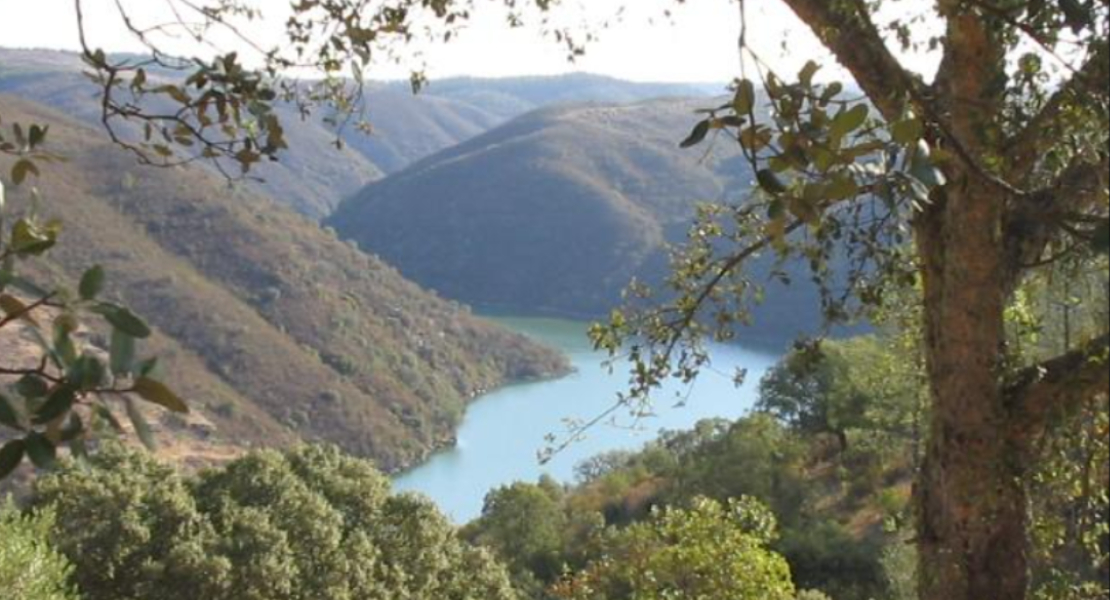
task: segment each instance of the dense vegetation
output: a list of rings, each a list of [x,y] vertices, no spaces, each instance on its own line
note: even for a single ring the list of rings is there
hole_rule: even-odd
[[[640,452],[604,454],[579,465],[577,485],[566,488],[546,479],[534,484],[519,483],[489,492],[482,516],[464,528],[464,536],[493,550],[507,565],[518,588],[530,599],[573,597],[574,584],[642,573],[644,561],[651,551],[622,555],[623,544],[610,544],[612,536],[637,539],[662,512],[750,496],[770,508],[778,522],[779,534],[768,546],[788,563],[794,586],[810,596],[848,600],[911,600],[917,597],[916,553],[910,542],[914,521],[910,484],[921,466],[929,408],[924,375],[913,335],[895,327],[877,335],[798,346],[762,379],[756,412],[735,422],[704,421],[691,431],[667,433]],[[1110,592],[1110,501],[1105,490],[1110,482],[1110,402],[1104,395],[1068,418],[1080,433],[1054,436],[1039,450],[1046,465],[1028,482],[1034,499],[1033,597],[1042,600],[1096,600]],[[1039,313],[1052,316],[1033,325],[1026,313],[1011,317],[1025,324],[1013,345],[1033,354],[1052,353],[1065,342],[1064,321],[1072,334],[1106,327],[1106,274],[1095,271],[1071,291],[1070,302],[1093,309]],[[1026,297],[1029,310],[1061,306],[1058,292],[1034,285]],[[904,313],[892,319],[908,324],[916,317]],[[650,570],[666,582],[666,569]]]
[[[519,484],[490,492],[482,517],[464,529],[465,536],[496,551],[507,563],[520,588],[532,591],[533,598],[546,598],[542,590],[561,582],[564,565],[578,571],[604,553],[596,544],[607,529],[647,522],[663,508],[696,507],[704,497],[720,503],[749,496],[767,506],[778,522],[778,534],[769,547],[787,559],[796,588],[819,590],[838,600],[905,599],[894,594],[892,578],[901,574],[887,571],[883,563],[909,551],[904,542],[909,483],[915,468],[914,421],[920,418],[920,387],[902,384],[900,390],[890,390],[888,382],[919,381],[912,363],[894,341],[867,337],[842,342],[826,342],[820,349],[800,348],[788,356],[762,380],[759,412],[735,422],[705,421],[692,431],[667,433],[641,452],[601,455],[578,466],[578,485],[567,490],[550,482]],[[785,403],[810,413],[834,414],[848,402],[856,417],[836,429],[772,416]],[[796,379],[798,362],[805,360],[820,364],[820,369]],[[780,382],[793,378],[799,384],[786,391]]]
[[[303,447],[280,454],[272,451],[253,453],[216,470],[189,479],[137,452],[114,446],[102,449],[87,465],[69,464],[36,482],[34,504],[60,515],[49,536],[75,566],[74,578],[85,600],[162,600],[203,598],[207,600],[357,600],[405,598],[416,600],[511,600],[515,597],[503,570],[484,551],[463,545],[445,518],[425,499],[390,495],[388,481],[367,462],[344,456],[335,449]]]
[[[27,543],[45,553],[57,547],[55,585],[69,572],[85,600],[193,597],[278,599],[355,598],[590,600],[701,598],[708,600],[912,600],[917,594],[910,481],[919,469],[929,404],[913,328],[917,311],[908,307],[883,317],[880,334],[798,346],[763,377],[756,412],[735,422],[704,421],[691,431],[669,432],[641,451],[604,454],[579,465],[576,485],[565,486],[548,479],[490,490],[481,517],[457,531],[425,500],[389,494],[387,482],[370,464],[328,447],[300,447],[286,452],[256,451],[225,466],[189,478],[141,453],[110,443],[83,463],[68,462],[36,482],[29,504],[36,512],[11,522],[37,524]],[[1110,591],[1110,536],[1107,528],[1110,451],[1110,402],[1104,397],[1071,417],[1084,434],[1053,437],[1043,448],[1045,467],[1030,484],[1034,501],[1034,597],[1040,600],[1097,600]],[[1014,312],[1014,347],[1033,355],[1053,352],[1071,336],[1107,325],[1106,275],[1095,270],[1067,293],[1073,308],[1053,313],[1035,309],[1062,306],[1059,290],[1032,284],[1026,291],[1026,308],[1050,317],[1031,321],[1029,312]],[[8,572],[23,573],[18,557]]]
[[[163,357],[165,379],[197,410],[216,424],[219,439],[241,446],[282,444],[298,439],[332,441],[355,453],[376,458],[385,469],[408,464],[451,440],[466,403],[478,393],[509,381],[547,376],[565,370],[563,358],[521,337],[470,316],[467,309],[425,293],[385,265],[340,242],[314,224],[261,197],[225,188],[218,179],[196,171],[134,170],[131,161],[88,128],[40,106],[5,95],[1,101],[5,120],[50,123],[49,147],[68,161],[54,164],[39,184],[42,218],[62,217],[65,241],[36,266],[40,281],[74,281],[93,264],[111,265],[108,292],[149,318],[156,331],[149,348]],[[30,194],[9,189],[7,212],[26,212],[31,204]],[[93,330],[92,345],[107,348],[107,335]]]
[[[65,558],[50,545],[49,539],[54,522],[49,513],[43,511],[37,515],[21,515],[11,503],[4,503],[0,508],[0,585],[6,600],[75,600],[76,596],[69,581],[73,568]]]

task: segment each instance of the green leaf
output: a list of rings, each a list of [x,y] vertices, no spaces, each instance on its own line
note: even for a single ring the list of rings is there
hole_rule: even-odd
[[[126,412],[133,426],[138,437],[145,447],[152,451],[157,448],[156,442],[150,427],[138,406],[131,397],[126,397],[124,401]]]
[[[19,466],[23,459],[26,448],[25,440],[20,439],[9,441],[0,450],[0,481],[8,476]]]
[[[39,433],[32,433],[26,438],[25,452],[35,466],[41,469],[47,469],[53,466],[56,460],[56,447],[48,438]]]
[[[825,193],[828,199],[832,201],[838,201],[853,197],[859,193],[859,186],[853,177],[845,173],[842,173],[832,179],[828,184]]]
[[[101,303],[89,310],[104,317],[112,326],[137,339],[144,339],[150,336],[152,332],[146,322],[132,312],[127,308],[108,303]]]
[[[159,405],[171,411],[179,413],[189,413],[188,405],[175,394],[166,386],[162,383],[144,376],[140,376],[135,380],[134,387],[134,391],[145,400]]]
[[[894,141],[904,146],[909,146],[918,142],[921,138],[924,132],[924,126],[922,121],[914,116],[897,122],[891,127],[891,136]]]
[[[106,275],[104,270],[100,265],[96,265],[86,271],[82,277],[79,286],[79,292],[82,299],[87,300],[93,300],[103,289]]]
[[[869,108],[864,104],[858,104],[851,109],[840,112],[833,120],[830,125],[829,132],[830,137],[841,139],[850,133],[860,128],[866,121],[869,115]]]
[[[93,354],[82,354],[71,366],[68,372],[68,380],[80,390],[87,391],[95,390],[105,383],[106,375],[106,368],[102,361]]]
[[[27,159],[19,159],[11,169],[11,176],[12,180],[17,186],[22,184],[30,173],[38,177],[40,174],[38,167],[31,161]]]
[[[72,407],[76,399],[76,394],[72,387],[68,385],[62,385],[55,389],[49,396],[46,401],[36,412],[32,419],[35,424],[41,425],[51,422],[67,413]]]
[[[49,126],[44,127],[37,125],[31,125],[29,133],[29,145],[32,149],[42,144],[45,140],[47,134],[49,130]]]
[[[765,191],[773,195],[779,195],[785,192],[787,188],[780,178],[770,169],[761,169],[757,174],[757,180],[761,188]]]
[[[755,104],[755,86],[751,80],[745,79],[739,82],[734,100],[733,107],[735,112],[740,115],[748,115],[754,110]]]
[[[49,384],[43,379],[37,375],[29,374],[22,377],[15,385],[15,389],[22,397],[30,399],[44,397],[49,391]]]
[[[26,219],[21,219],[14,224],[11,234],[11,250],[18,254],[40,255],[55,245],[56,239],[56,231],[49,228],[44,229]]]
[[[694,128],[691,133],[680,145],[681,148],[690,148],[702,142],[708,134],[711,128],[711,123],[709,120],[705,120],[698,123]]]
[[[2,312],[10,317],[17,315],[22,319],[36,326],[37,324],[28,310],[29,307],[20,300],[8,294],[0,295],[0,312]]]
[[[799,81],[807,87],[811,85],[814,75],[820,70],[821,66],[814,61],[809,60],[799,73]]]
[[[839,82],[831,82],[825,89],[820,99],[820,103],[823,107],[826,105],[843,91],[843,84]]]
[[[19,414],[16,410],[14,405],[10,399],[2,394],[0,394],[0,424],[13,429],[22,430],[24,429],[20,421]]]
[[[135,359],[136,349],[136,343],[135,338],[117,329],[113,329],[111,336],[109,354],[110,360],[109,360],[111,372],[117,376],[122,376],[130,374],[132,372]]]
[[[54,340],[53,355],[59,367],[68,367],[74,364],[78,358],[77,349],[69,333],[62,329],[57,329]]]

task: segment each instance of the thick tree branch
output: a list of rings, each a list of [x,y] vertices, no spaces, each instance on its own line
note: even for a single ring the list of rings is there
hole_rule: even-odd
[[[1048,100],[1038,113],[1022,129],[1007,140],[1005,147],[1009,148],[1006,158],[1010,180],[1020,181],[1032,173],[1037,162],[1047,149],[1051,141],[1059,139],[1058,132],[1069,107],[1076,103],[1089,103],[1092,96],[1101,96],[1105,101],[1110,83],[1110,46],[1102,44],[1066,83],[1062,85]]]
[[[910,88],[914,85],[913,79],[887,47],[863,2],[829,2],[825,0],[784,0],[803,22],[808,24],[815,34],[849,72],[889,123],[900,119],[911,94]]]
[[[980,10],[956,0],[941,0],[940,10],[947,20],[947,29],[944,41],[944,52],[934,85],[941,109],[945,113],[959,144],[974,157],[991,149],[991,129],[986,125],[998,122],[1004,103],[1004,87],[998,85],[999,76],[1005,76],[1005,47],[999,41],[1000,32],[992,28]]]
[[[1035,366],[1025,369],[1006,390],[1006,396],[1011,408],[1011,435],[1021,445],[1027,448],[1047,431],[1054,416],[1067,413],[1098,395],[1110,393],[1110,335],[1103,335],[1081,348]]]

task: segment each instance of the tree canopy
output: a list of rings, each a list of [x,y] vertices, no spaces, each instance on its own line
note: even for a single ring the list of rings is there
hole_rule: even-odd
[[[304,447],[284,453],[269,451],[252,453],[223,467],[189,479],[142,453],[112,444],[82,464],[67,461],[55,472],[36,481],[33,499],[35,510],[48,510],[59,516],[49,534],[59,550],[75,565],[75,579],[86,600],[203,598],[217,600],[279,600],[399,598],[469,600],[511,600],[516,598],[505,572],[485,551],[464,545],[447,519],[427,500],[390,494],[388,481],[367,462],[344,455],[334,448]]]

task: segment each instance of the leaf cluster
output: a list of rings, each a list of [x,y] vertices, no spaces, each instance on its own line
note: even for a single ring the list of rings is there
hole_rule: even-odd
[[[86,270],[75,289],[44,289],[20,272],[25,263],[40,258],[56,245],[61,229],[60,221],[40,219],[34,211],[11,219],[4,202],[4,190],[0,182],[0,335],[22,335],[34,340],[39,353],[27,360],[6,356],[0,364],[0,424],[5,442],[0,448],[0,480],[11,474],[27,458],[38,468],[49,468],[55,461],[58,447],[65,445],[77,456],[85,455],[90,437],[99,431],[124,432],[111,406],[122,402],[138,436],[149,446],[155,444],[141,412],[136,408],[136,398],[176,412],[188,412],[188,407],[174,392],[154,378],[155,359],[139,360],[136,345],[153,333],[145,321],[123,306],[101,298],[106,284],[106,271],[98,265]],[[45,140],[47,129],[33,126],[12,169],[12,181],[20,181],[20,173],[37,173],[37,168],[20,167],[36,156],[34,152]],[[104,326],[110,333],[111,343],[106,356],[82,339],[88,326]]]

